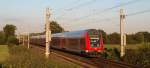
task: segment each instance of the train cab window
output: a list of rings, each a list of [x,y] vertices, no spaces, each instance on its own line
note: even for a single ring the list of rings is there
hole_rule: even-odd
[[[99,47],[99,39],[90,39],[91,48],[92,47]]]

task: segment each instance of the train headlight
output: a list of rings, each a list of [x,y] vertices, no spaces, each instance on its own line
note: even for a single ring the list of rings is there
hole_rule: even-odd
[[[85,52],[89,52],[87,49]]]
[[[101,50],[98,50],[98,52],[101,52]]]

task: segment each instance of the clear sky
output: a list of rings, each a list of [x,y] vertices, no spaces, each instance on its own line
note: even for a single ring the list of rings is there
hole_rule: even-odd
[[[145,11],[146,10],[150,10],[150,0],[104,0],[0,0],[0,30],[2,30],[5,25],[8,24],[12,24],[16,25],[18,29],[17,32],[17,33],[36,32],[42,32],[44,29],[44,23],[45,25],[44,18],[44,12],[46,7],[50,7],[52,9],[52,13],[51,20],[55,20],[56,21],[63,27],[67,30],[71,31],[75,30],[90,29],[88,28],[102,29],[108,33],[117,32],[119,32],[119,10],[120,8],[124,8],[125,9],[125,13],[128,14],[137,13],[137,15],[130,16],[126,17],[125,30],[128,33],[132,33],[140,31],[149,31],[150,33],[150,12],[147,12],[139,14],[137,12]],[[122,6],[116,7],[121,4],[123,4]]]

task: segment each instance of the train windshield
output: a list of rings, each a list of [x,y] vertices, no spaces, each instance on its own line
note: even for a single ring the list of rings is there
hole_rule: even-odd
[[[92,47],[99,47],[99,39],[97,38],[92,38],[94,39],[90,39],[91,48]]]

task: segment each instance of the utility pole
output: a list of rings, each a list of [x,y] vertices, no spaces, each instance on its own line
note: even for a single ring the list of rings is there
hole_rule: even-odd
[[[46,34],[46,39],[45,37],[46,43],[46,48],[44,49],[46,49],[45,53],[47,58],[49,57],[50,51],[50,45],[51,37],[50,24],[49,17],[50,19],[50,12],[49,8],[46,8],[46,19],[45,17],[46,25],[46,30],[45,28]]]
[[[124,30],[125,18],[124,10],[122,9],[120,9],[120,29],[121,41],[121,51],[120,55],[122,58],[125,54],[125,47],[124,47],[126,44],[126,40],[125,42],[126,39],[124,34]]]
[[[28,42],[27,40],[28,44],[28,48],[30,48],[30,34],[28,33],[27,37],[28,35]]]
[[[126,48],[126,34],[124,32],[124,45]]]

